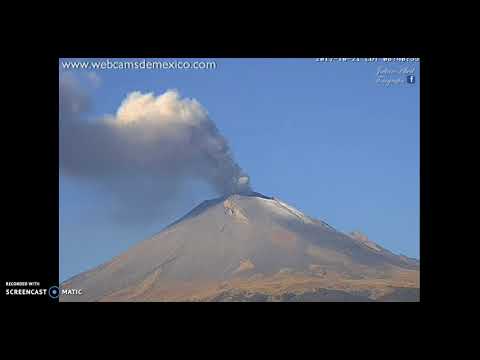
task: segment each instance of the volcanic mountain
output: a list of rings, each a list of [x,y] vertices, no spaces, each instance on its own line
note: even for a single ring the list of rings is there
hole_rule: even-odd
[[[105,264],[74,277],[61,284],[61,290],[82,289],[82,296],[61,295],[60,301],[419,301],[419,260],[391,253],[358,232],[348,234],[338,231],[326,223],[308,216],[278,199],[253,192],[244,194],[236,194],[203,202],[189,213],[154,236],[138,244]]]

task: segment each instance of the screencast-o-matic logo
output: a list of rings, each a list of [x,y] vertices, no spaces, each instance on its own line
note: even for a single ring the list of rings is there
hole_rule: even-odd
[[[5,293],[8,296],[38,296],[47,295],[47,289],[40,286],[40,282],[32,281],[34,282],[6,282],[5,285],[6,286]]]
[[[55,299],[59,297],[60,291],[58,287],[57,286],[53,286],[48,289],[48,294],[51,298]]]
[[[5,293],[8,296],[43,296],[48,295],[50,298],[55,299],[59,297],[60,291],[57,286],[52,286],[48,289],[42,288],[40,282],[31,281],[29,282],[6,282],[5,285],[6,286]]]
[[[82,289],[64,289],[60,290],[59,286],[52,286],[47,289],[40,287],[40,282],[5,282],[6,287],[5,294],[8,296],[32,296],[47,295],[53,299],[59,299],[60,294],[68,296],[80,296],[84,293]]]

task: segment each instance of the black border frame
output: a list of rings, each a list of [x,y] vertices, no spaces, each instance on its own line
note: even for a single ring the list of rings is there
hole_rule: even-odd
[[[32,76],[29,86],[19,81],[14,87],[17,92],[26,93],[32,84],[43,84],[42,95],[32,100],[30,109],[21,108],[31,120],[29,129],[24,129],[20,123],[13,124],[15,133],[22,135],[12,141],[21,157],[33,155],[26,166],[15,159],[7,159],[11,174],[6,192],[14,216],[6,225],[9,229],[11,240],[7,241],[4,263],[6,267],[1,276],[1,292],[0,299],[15,302],[57,303],[59,301],[46,296],[5,296],[5,281],[40,281],[42,289],[59,284],[59,253],[58,228],[59,224],[58,157],[58,121],[41,121],[41,118],[58,119],[58,96],[53,95],[58,91],[58,58],[81,58],[85,57],[112,58],[116,57],[155,58],[306,58],[331,57],[420,57],[421,76],[420,85],[420,251],[421,303],[431,301],[433,254],[433,223],[434,211],[432,189],[433,126],[431,109],[432,57],[423,47],[404,48],[396,46],[389,49],[372,49],[360,46],[356,49],[343,49],[337,46],[313,49],[300,46],[276,46],[268,44],[259,48],[235,45],[222,47],[194,46],[187,50],[182,48],[163,45],[161,50],[118,50],[108,46],[96,49],[86,48],[67,48],[40,55],[38,59],[41,71],[27,72],[26,77]]]

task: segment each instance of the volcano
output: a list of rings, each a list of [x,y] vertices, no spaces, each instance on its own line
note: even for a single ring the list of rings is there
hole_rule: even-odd
[[[347,234],[337,230],[325,222],[308,216],[278,199],[253,192],[231,195],[203,202],[189,213],[154,236],[139,243],[124,253],[102,265],[72,278],[61,284],[61,290],[81,289],[82,295],[60,295],[60,301],[289,301],[353,301],[357,302],[384,301],[419,301],[419,260],[395,254],[378,245],[359,232]]]

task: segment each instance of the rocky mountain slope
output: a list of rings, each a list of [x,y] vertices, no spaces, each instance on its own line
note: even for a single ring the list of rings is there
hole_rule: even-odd
[[[76,276],[61,284],[61,289],[82,289],[82,296],[61,296],[60,301],[419,301],[419,264],[417,260],[394,254],[371,241],[360,233],[346,234],[338,231],[326,223],[312,218],[276,198],[271,198],[258,193],[233,195],[203,202],[188,214],[156,235],[142,242],[103,265]]]

